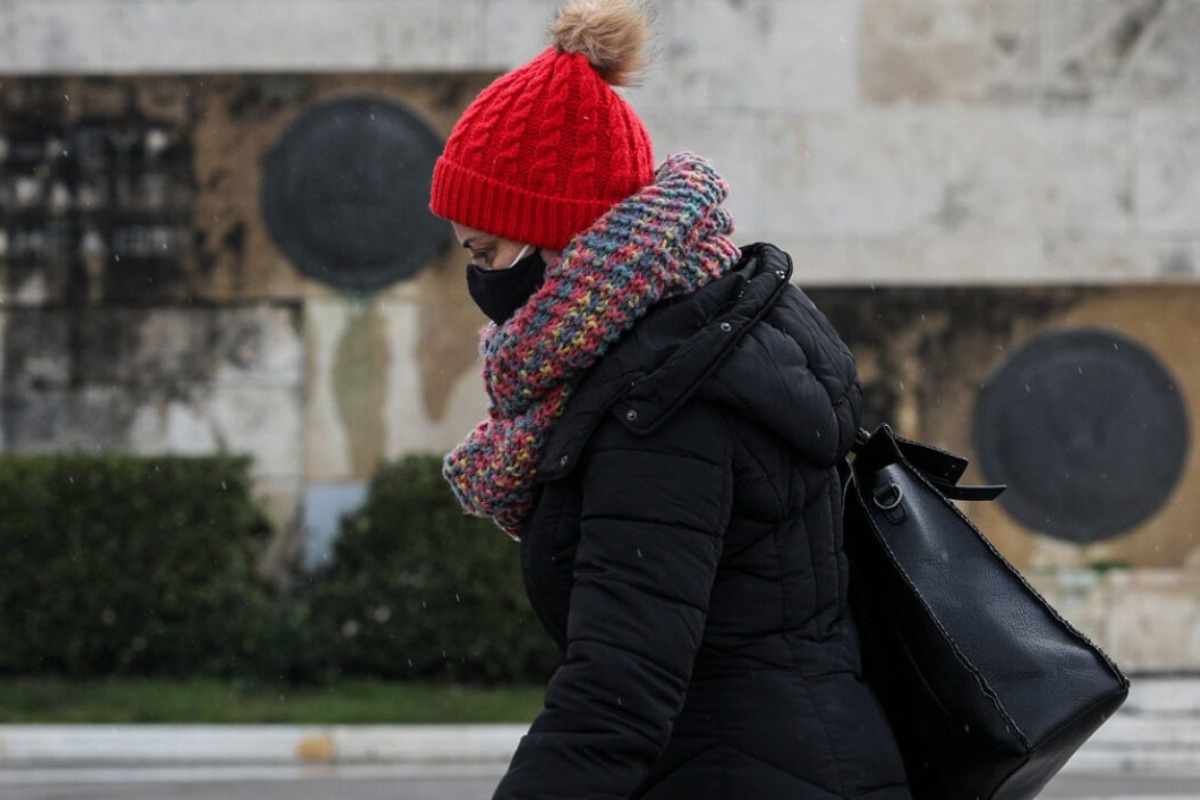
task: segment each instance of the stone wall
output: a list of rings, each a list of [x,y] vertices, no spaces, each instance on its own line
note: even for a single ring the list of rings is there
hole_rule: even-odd
[[[796,254],[806,284],[1195,281],[1200,257],[1200,115],[1194,101],[1200,95],[1199,0],[657,0],[660,56],[643,86],[628,95],[649,123],[659,154],[687,147],[712,156],[735,186],[731,201],[745,238],[777,240]],[[414,71],[503,70],[523,62],[539,49],[556,0],[183,0],[9,0],[0,29],[0,73],[186,73],[243,71]]]
[[[251,454],[260,494],[283,532],[271,555],[277,561],[297,555],[306,501],[315,517],[344,484],[361,486],[382,457],[444,448],[485,412],[477,377],[475,332],[484,320],[461,291],[462,272],[446,224],[433,228],[434,257],[416,265],[415,276],[374,291],[344,292],[302,274],[292,265],[264,219],[264,166],[283,137],[309,111],[363,96],[412,111],[441,138],[491,75],[460,73],[452,75],[309,74],[113,77],[86,76],[6,78],[0,107],[0,278],[0,449],[19,453],[68,449],[181,454],[232,451]],[[322,216],[363,215],[352,193],[319,201]],[[345,230],[344,247],[352,248],[363,231]]]
[[[987,478],[977,421],[982,399],[998,373],[1046,336],[1085,330],[1111,333],[1147,352],[1171,381],[1137,396],[1148,405],[1177,393],[1186,421],[1176,432],[1182,459],[1161,496],[1141,486],[1152,513],[1091,541],[1064,540],[1000,503],[968,509],[1000,547],[1119,657],[1140,669],[1200,669],[1195,441],[1200,395],[1200,120],[1200,0],[658,0],[658,59],[629,97],[649,126],[658,155],[687,148],[710,156],[730,181],[740,240],[772,239],[794,254],[798,283],[811,288],[856,349],[868,391],[867,422],[891,419],[906,433],[942,444],[973,459],[973,478]],[[66,150],[88,146],[68,136],[96,122],[118,138],[105,152],[146,156],[112,174],[136,178],[122,189],[144,217],[77,239],[69,259],[14,221],[20,198],[45,191],[34,204],[52,221],[93,219],[72,206],[81,193],[18,180],[13,152],[0,149],[0,228],[0,448],[11,451],[80,448],[143,452],[239,451],[253,454],[264,497],[283,526],[275,557],[319,550],[381,456],[450,447],[484,411],[473,336],[481,321],[461,287],[461,258],[448,243],[405,279],[373,291],[345,291],[306,276],[264,222],[262,183],[265,166],[292,123],[321,104],[349,96],[382,98],[418,114],[442,137],[479,86],[538,52],[556,0],[8,0],[0,10],[0,138],[17,143],[25,129],[63,133]],[[1098,465],[1109,458],[1101,428],[1069,431]],[[1118,381],[1100,396],[1120,405],[1135,394]],[[1133,463],[1155,474],[1154,452]]]

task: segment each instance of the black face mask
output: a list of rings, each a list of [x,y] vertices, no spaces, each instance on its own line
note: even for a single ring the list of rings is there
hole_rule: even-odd
[[[543,283],[546,264],[538,249],[534,249],[529,254],[507,269],[486,270],[468,263],[466,273],[469,294],[481,310],[499,326],[508,320],[516,310],[526,303],[532,295]]]

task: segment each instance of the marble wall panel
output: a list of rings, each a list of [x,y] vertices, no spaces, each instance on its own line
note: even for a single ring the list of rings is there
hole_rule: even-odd
[[[478,64],[486,29],[470,21],[483,18],[487,0],[259,0],[251,4],[235,0],[121,0],[112,3],[89,0],[7,0],[4,11],[9,23],[0,27],[0,71],[17,72],[130,73],[241,70],[252,71],[327,68],[346,70],[463,68]]]
[[[1192,671],[1200,669],[1200,569],[1174,569],[1152,570],[1116,570],[1107,577],[1107,602],[1104,609],[1104,641],[1113,657],[1128,671]]]
[[[208,311],[190,312],[162,307],[136,310],[112,309],[80,314],[78,326],[72,325],[72,335],[76,340],[77,353],[65,352],[79,381],[87,383],[118,383],[135,392],[161,392],[178,395],[188,394],[193,386],[207,377],[215,367],[215,354],[209,349],[213,334],[212,315]]]
[[[365,299],[353,304],[334,300],[309,302],[306,318],[306,339],[309,367],[306,392],[306,479],[313,481],[333,481],[368,477],[384,454],[383,435],[384,376],[387,370],[392,343],[388,341],[377,302]]]
[[[65,270],[52,270],[21,267],[5,263],[0,265],[0,305],[10,307],[35,307],[47,304],[66,294],[69,277]],[[0,253],[6,251],[6,242],[0,241]],[[0,231],[0,240],[8,238]]]
[[[964,276],[972,275],[993,284],[1015,283],[1028,285],[1053,281],[1045,273],[1046,267],[1040,237],[1030,232],[998,232],[987,230],[957,234],[926,233],[903,238],[904,246],[895,247],[891,242],[875,240],[858,243],[855,249],[861,262],[886,264],[890,253],[895,252],[898,256],[888,283],[896,283],[898,279],[914,283],[959,285],[964,282]]]
[[[772,238],[791,254],[796,264],[794,281],[802,286],[856,286],[873,288],[902,285],[957,285],[963,283],[966,275],[995,284],[1029,284],[1069,282],[1069,276],[1048,273],[1042,239],[1034,233],[961,233],[951,236],[935,233],[916,233],[843,239],[817,239],[780,234]]]
[[[865,0],[861,11],[858,61],[863,99],[868,103],[900,103],[927,104],[955,102],[1017,104],[1033,101],[1039,96],[1041,61],[1039,0]]]
[[[1027,571],[1029,580],[1054,608],[1095,642],[1127,672],[1186,672],[1200,669],[1200,571],[1193,565],[1184,565],[1180,568],[1161,569],[1149,568],[1136,569]]]
[[[78,311],[25,309],[5,313],[3,409],[0,419],[6,451],[87,450],[148,453],[191,453],[230,452],[252,454],[259,477],[301,474],[302,404],[299,334],[293,309],[262,307],[237,309],[101,309]]]
[[[212,318],[212,335],[208,344],[217,365],[212,374],[214,384],[297,387],[303,383],[305,359],[301,308],[290,305],[215,308]]]
[[[1194,46],[1200,35],[1200,4],[1192,0],[1042,0],[1046,67],[1046,95],[1049,102],[1100,107],[1189,107],[1200,94],[1200,51]]]
[[[168,453],[183,455],[205,455],[221,451],[225,443],[221,434],[214,424],[203,401],[193,397],[174,399],[157,399],[136,409],[128,431],[129,441],[135,451],[149,454]]]
[[[63,355],[70,351],[72,342],[72,329],[66,316],[61,314],[48,314],[22,309],[3,312],[5,336],[3,340],[2,375],[4,392],[26,392],[50,389],[65,389],[70,382],[74,365]]]
[[[493,67],[484,60],[491,29],[481,23],[487,19],[489,0],[383,0],[373,9],[382,20],[383,58],[376,66],[386,70],[474,70]],[[344,0],[324,0],[333,13],[346,14]],[[332,58],[338,58],[337,53],[331,53]],[[524,59],[533,58],[529,53]]]
[[[121,452],[128,447],[127,433],[132,422],[134,411],[125,392],[117,386],[90,385],[73,389],[59,388],[45,388],[29,391],[6,389],[0,394],[0,425],[4,430],[3,438],[6,450],[34,453],[66,451],[94,452]]]
[[[423,339],[422,326],[428,323],[421,309],[410,305],[392,304],[384,309],[389,340],[396,343],[396,356],[391,362],[386,376],[387,402],[384,411],[386,452],[391,457],[410,452],[447,453],[486,416],[486,396],[483,390],[481,363],[472,362],[463,369],[454,369],[451,362],[440,366],[423,365],[419,350]],[[430,395],[423,389],[434,378],[443,383],[437,406],[430,405]],[[464,350],[476,350],[477,336],[464,330],[459,346]]]
[[[737,228],[736,239],[743,242],[761,238],[764,232],[763,217],[766,181],[778,179],[773,172],[768,171],[764,153],[762,116],[755,114],[724,113],[701,118],[685,114],[665,113],[656,110],[642,116],[654,143],[656,159],[660,162],[672,154],[689,150],[710,160],[731,188],[725,205],[733,214]]]
[[[253,474],[260,479],[297,477],[301,474],[303,459],[303,399],[298,387],[222,386],[195,391],[190,397],[177,399],[154,398],[136,407],[128,431],[127,451],[146,454],[172,453],[200,455],[218,452],[246,455],[253,458]]]
[[[428,446],[436,452],[448,450],[485,416],[486,399],[482,385],[479,351],[480,332],[487,320],[467,294],[462,256],[456,252],[445,255],[441,262],[420,276],[419,283],[421,298],[417,307],[415,339],[411,344],[410,357],[414,359],[420,375],[420,405],[424,409],[427,421],[437,432]],[[389,434],[390,452],[394,455],[401,453],[402,442],[391,438],[395,434]],[[397,317],[392,314],[390,326],[394,336],[402,331],[396,327]],[[411,325],[411,317],[399,319],[400,325]],[[402,357],[395,362],[395,368],[401,368]],[[398,378],[394,371],[389,379],[394,383]],[[400,431],[399,426],[392,424],[390,431]]]
[[[630,95],[638,108],[692,112],[698,109],[778,112],[785,109],[794,112],[840,110],[852,107],[857,101],[856,65],[858,0],[739,0],[664,0],[660,4],[660,59],[648,70],[645,88]]]
[[[944,204],[949,131],[940,119],[923,113],[898,110],[794,117],[771,117],[764,121],[763,172],[771,178],[765,181],[762,229],[773,236],[866,236],[896,234],[936,224]]]
[[[803,288],[824,285],[842,286],[855,285],[865,279],[869,282],[868,274],[887,274],[888,264],[862,264],[851,251],[852,243],[841,237],[831,237],[827,238],[777,233],[764,236],[789,254],[793,261],[793,271],[792,282]]]
[[[1200,253],[1196,247],[1200,239],[1181,236],[1109,235],[1101,233],[1048,235],[1045,241],[1045,264],[1048,278],[1062,282],[1101,281],[1126,282],[1191,281],[1200,273]]]
[[[1133,143],[1133,126],[1126,115],[1086,115],[1049,113],[1041,120],[1039,128],[1042,145],[1039,153],[1046,176],[1039,190],[1030,196],[1030,203],[1037,206],[1042,218],[1041,230],[1049,231],[1102,231],[1112,234],[1126,233],[1134,228],[1135,161],[1136,155]]]
[[[959,234],[928,234],[915,237],[915,256],[909,268],[900,270],[901,274],[924,275],[924,280],[917,278],[915,282],[961,285],[969,275],[992,284],[1036,284],[1054,281],[1045,274],[1046,267],[1041,240],[1036,234],[1027,232],[999,231],[989,230]]]
[[[255,476],[286,478],[302,475],[304,439],[303,434],[303,397],[300,387],[256,386],[223,386],[213,388],[201,407],[224,451],[248,454],[254,458],[254,472]]]
[[[140,408],[131,437],[135,449],[162,452],[241,452],[254,456],[256,476],[277,478],[302,475],[304,364],[299,312],[295,308],[265,306],[248,308],[224,308],[187,315],[200,318],[185,346],[170,345],[171,331],[183,328],[176,315],[161,311],[153,312],[141,327],[130,362],[136,374],[128,379],[158,397]],[[174,385],[177,397],[161,398],[162,387]],[[164,357],[172,348],[176,356]]]
[[[481,27],[484,32],[481,51],[473,55],[479,63],[475,66],[484,65],[504,71],[512,69],[528,61],[548,45],[550,40],[549,29],[559,4],[556,0],[485,0]]]
[[[1131,124],[1125,116],[1066,115],[1044,114],[1034,111],[971,111],[947,117],[950,142],[944,204],[939,221],[948,232],[960,230],[1042,230],[1046,231],[1077,230],[1124,232],[1133,228],[1134,159]]]
[[[1136,119],[1137,170],[1136,201],[1138,225],[1141,230],[1152,233],[1194,234],[1200,230],[1200,114],[1193,110],[1186,112],[1155,111],[1139,114]]]
[[[265,304],[260,306],[186,309],[163,307],[144,309],[99,309],[78,314],[78,333],[72,325],[71,332],[78,340],[78,356],[67,356],[77,363],[72,368],[83,382],[114,382],[141,390],[166,384],[210,384],[296,387],[302,382],[303,355],[301,347],[300,312],[295,307]]]
[[[360,481],[369,478],[379,460],[414,452],[446,452],[486,415],[486,402],[478,357],[478,330],[485,320],[468,298],[462,270],[455,253],[441,266],[420,276],[414,300],[376,298],[351,304],[336,300],[310,301],[306,320],[308,356],[306,427],[306,478],[316,482]]]

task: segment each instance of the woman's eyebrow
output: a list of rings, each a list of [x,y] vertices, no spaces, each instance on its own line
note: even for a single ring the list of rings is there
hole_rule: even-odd
[[[475,249],[475,245],[480,239],[485,241],[491,237],[485,235],[476,235],[467,239],[462,242],[462,247],[466,249]]]

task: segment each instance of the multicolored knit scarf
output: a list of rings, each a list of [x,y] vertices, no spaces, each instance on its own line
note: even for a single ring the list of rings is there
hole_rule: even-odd
[[[573,390],[594,364],[660,300],[692,292],[730,270],[741,254],[727,236],[732,232],[732,217],[720,205],[729,191],[723,179],[701,158],[686,152],[672,157],[658,170],[654,183],[612,208],[591,227],[573,238],[558,261],[547,266],[544,285],[502,327],[490,323],[482,332],[484,378],[490,401],[488,415],[445,460],[443,473],[467,513],[491,517],[512,537],[517,539],[535,500],[534,478],[548,436],[560,418]]]

